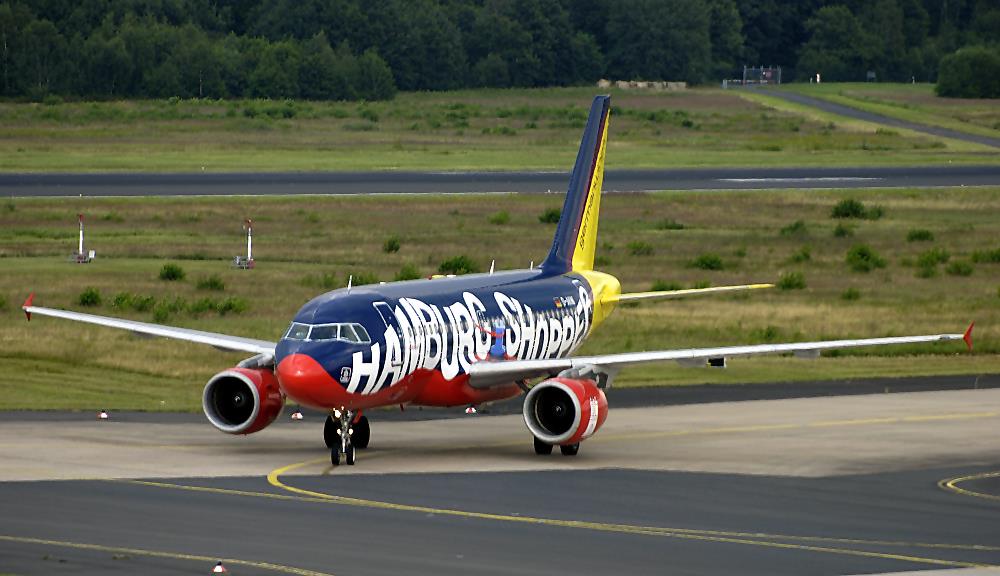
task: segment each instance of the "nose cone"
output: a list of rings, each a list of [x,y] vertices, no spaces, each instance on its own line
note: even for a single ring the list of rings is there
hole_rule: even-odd
[[[277,366],[276,374],[283,391],[290,397],[301,404],[321,409],[336,408],[344,402],[342,398],[346,393],[339,383],[311,356],[301,353],[293,353],[283,357]]]

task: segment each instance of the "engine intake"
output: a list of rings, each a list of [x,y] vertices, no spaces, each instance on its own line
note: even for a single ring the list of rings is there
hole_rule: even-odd
[[[535,437],[549,444],[575,444],[594,434],[605,421],[608,413],[607,401],[603,391],[597,387],[593,381],[586,379],[579,380],[559,377],[543,381],[532,388],[524,399],[523,414],[526,425]]]
[[[203,409],[210,423],[220,431],[232,434],[248,434],[261,430],[277,418],[284,406],[284,399],[273,371],[267,368],[250,369],[237,367],[222,372],[212,377],[206,385],[203,394]]]

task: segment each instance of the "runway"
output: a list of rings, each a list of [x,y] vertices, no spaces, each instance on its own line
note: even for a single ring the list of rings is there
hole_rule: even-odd
[[[454,193],[563,193],[568,183],[568,172],[403,172],[374,172],[178,174],[0,174],[0,196],[16,197],[112,196],[116,197],[147,196],[345,194]],[[607,192],[628,192],[668,190],[795,189],[937,187],[1000,185],[1000,166],[948,166],[840,168],[729,168],[654,170],[611,170],[606,173],[604,185]]]
[[[373,414],[373,441],[354,467],[331,469],[320,440],[321,420],[310,416],[300,423],[283,418],[258,435],[231,438],[193,421],[95,421],[89,413],[57,419],[0,419],[0,574],[208,573],[218,558],[235,574],[760,574],[862,574],[1000,564],[1000,476],[1000,450],[996,435],[1000,418],[1000,388],[628,408],[612,408],[607,425],[573,457],[536,457],[518,415],[476,416],[446,420],[383,421]]]

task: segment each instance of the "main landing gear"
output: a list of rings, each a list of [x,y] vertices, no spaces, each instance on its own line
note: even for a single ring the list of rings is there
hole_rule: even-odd
[[[537,455],[551,455],[554,446],[543,441],[536,437],[534,437],[534,450]],[[560,451],[565,456],[574,456],[578,453],[580,445],[579,443],[573,443],[575,444],[560,445]]]
[[[368,419],[359,412],[335,409],[327,418],[324,427],[324,440],[327,447],[331,449],[331,464],[337,467],[340,463],[342,454],[347,465],[354,465],[356,461],[356,450],[368,448],[370,438],[370,425]]]

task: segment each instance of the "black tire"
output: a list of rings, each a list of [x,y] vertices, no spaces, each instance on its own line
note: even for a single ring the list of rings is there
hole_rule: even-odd
[[[356,447],[352,444],[348,444],[345,454],[345,461],[347,465],[351,466],[355,465],[356,461]]]
[[[370,429],[370,425],[367,417],[362,415],[356,423],[352,426],[353,432],[351,435],[351,443],[358,449],[366,449],[369,445],[371,433]]]
[[[327,448],[333,449],[339,447],[340,443],[339,428],[339,423],[335,421],[331,415],[328,415],[324,425],[324,440]]]
[[[550,455],[553,450],[553,445],[546,443],[538,438],[534,436],[534,448],[536,455]]]
[[[335,447],[331,449],[331,464],[334,466],[339,466],[340,462],[340,453],[339,448]]]
[[[578,454],[579,449],[580,445],[579,443],[574,443],[576,444],[561,445],[560,448],[561,453],[565,456],[574,456]]]

